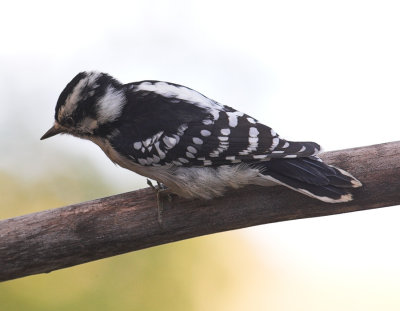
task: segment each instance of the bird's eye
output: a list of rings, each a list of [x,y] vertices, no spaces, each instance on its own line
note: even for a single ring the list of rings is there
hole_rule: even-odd
[[[71,127],[74,126],[75,123],[73,118],[72,117],[68,117],[65,119],[65,123],[66,125]]]

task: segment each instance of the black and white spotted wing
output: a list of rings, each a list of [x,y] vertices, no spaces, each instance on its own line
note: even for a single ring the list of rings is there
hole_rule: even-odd
[[[116,135],[110,139],[114,148],[124,154],[130,155],[131,159],[142,165],[149,165],[156,166],[169,164],[191,166],[205,166],[220,165],[244,162],[254,162],[263,161],[273,158],[290,158],[311,156],[319,152],[320,148],[315,142],[289,142],[281,138],[270,128],[258,122],[252,117],[216,102],[193,90],[176,84],[154,81],[142,81],[128,85],[131,91],[128,95],[128,103],[123,114],[124,118],[129,118],[134,112],[135,122],[123,118],[119,131],[120,135]],[[135,141],[126,141],[126,137],[135,137]],[[147,120],[152,120],[151,125]]]
[[[314,155],[319,152],[320,148],[317,144],[310,142],[289,142],[281,138],[269,127],[257,122],[256,120],[245,114],[243,114],[225,106],[225,110],[220,112],[218,119],[209,124],[202,123],[190,124],[182,137],[181,142],[171,153],[171,159],[178,157],[176,156],[187,158],[191,164],[200,165],[220,165],[244,162],[253,162],[264,161],[273,158],[286,158],[305,157]]]

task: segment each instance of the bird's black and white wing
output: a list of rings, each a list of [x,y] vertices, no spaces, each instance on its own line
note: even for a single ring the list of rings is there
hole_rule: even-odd
[[[135,122],[128,122],[124,120],[125,127],[119,130],[130,133],[122,137],[141,137],[136,141],[127,143],[120,141],[115,144],[117,148],[123,146],[123,153],[129,155],[142,165],[166,165],[164,164],[206,166],[230,164],[244,162],[257,162],[274,158],[289,158],[310,156],[318,153],[320,149],[318,144],[310,142],[289,142],[281,138],[270,128],[260,123],[255,119],[243,113],[218,103],[191,89],[179,85],[163,82],[145,81],[129,85],[133,91],[133,96],[129,100],[130,104],[123,115],[126,119],[135,113]]]
[[[143,166],[209,167],[220,167],[226,165],[236,165],[240,163],[259,169],[260,177],[286,186],[300,192],[327,202],[339,202],[352,200],[347,188],[361,185],[352,175],[325,164],[316,156],[320,150],[320,146],[312,142],[291,142],[281,138],[270,128],[260,123],[255,119],[243,113],[222,105],[189,88],[171,83],[155,81],[143,81],[126,85],[129,103],[122,115],[121,126],[118,133],[111,140],[113,147],[121,154],[128,155],[130,159]],[[126,141],[126,137],[139,138],[134,141]]]

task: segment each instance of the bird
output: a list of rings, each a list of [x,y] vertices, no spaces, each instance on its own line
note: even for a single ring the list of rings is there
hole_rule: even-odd
[[[269,186],[282,185],[305,195],[324,202],[335,203],[347,202],[353,200],[352,189],[363,186],[361,182],[343,169],[324,163],[318,155],[321,151],[320,145],[314,142],[291,141],[283,139],[271,128],[261,123],[257,119],[207,97],[193,89],[175,83],[153,80],[146,80],[124,84],[107,73],[96,71],[84,71],[79,73],[68,83],[59,96],[55,109],[55,120],[53,126],[42,136],[41,140],[60,134],[68,134],[83,139],[89,140],[98,145],[111,161],[120,166],[143,176],[157,181],[172,193],[184,198],[208,200],[225,195],[228,189],[237,189],[249,185]]]

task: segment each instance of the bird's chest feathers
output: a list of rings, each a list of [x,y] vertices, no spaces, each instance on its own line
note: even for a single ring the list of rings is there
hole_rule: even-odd
[[[103,151],[108,157],[112,161],[116,164],[120,166],[135,172],[139,174],[156,180],[163,181],[163,179],[167,178],[168,172],[166,171],[169,169],[165,167],[161,169],[160,167],[143,166],[136,163],[130,160],[123,156],[115,150],[107,139],[96,137],[90,137],[89,139],[100,147]]]

